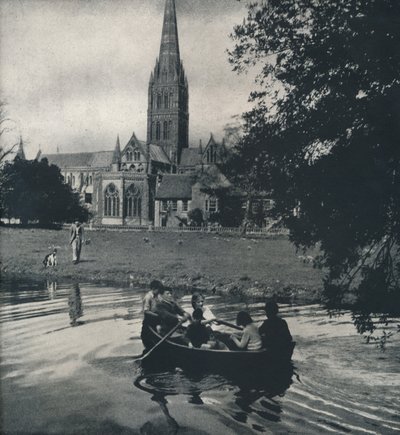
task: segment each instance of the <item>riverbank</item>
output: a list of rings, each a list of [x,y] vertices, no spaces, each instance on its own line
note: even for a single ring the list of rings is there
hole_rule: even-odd
[[[82,261],[77,265],[72,265],[71,248],[68,243],[69,235],[68,230],[23,229],[16,228],[0,228],[1,244],[1,273],[4,280],[25,279],[42,281],[46,280],[64,282],[102,282],[127,285],[147,286],[152,279],[161,279],[166,286],[190,291],[197,289],[213,293],[239,295],[243,294],[259,297],[278,296],[282,301],[300,303],[319,302],[322,283],[322,272],[313,268],[309,257],[305,257],[297,253],[285,236],[268,239],[257,239],[223,236],[200,233],[161,233],[139,232],[97,231],[86,231],[86,237],[90,242],[82,248]],[[53,247],[57,248],[58,265],[54,268],[44,268],[42,262],[44,257]]]

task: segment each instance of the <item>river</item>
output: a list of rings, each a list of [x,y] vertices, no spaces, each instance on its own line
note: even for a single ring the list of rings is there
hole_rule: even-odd
[[[246,386],[217,374],[190,375],[179,369],[150,373],[146,372],[132,357],[141,353],[142,345],[140,339],[142,290],[135,288],[119,288],[107,286],[16,283],[3,285],[1,293],[1,391],[2,433],[9,434],[204,434],[306,434],[339,433],[382,434],[400,433],[400,334],[393,334],[383,352],[374,344],[367,344],[356,332],[349,313],[330,318],[320,306],[281,306],[281,314],[287,321],[297,343],[293,356],[294,372],[285,380],[272,382],[273,387]],[[263,319],[262,304],[229,301],[213,295],[206,302],[218,317],[233,322],[238,309],[248,309],[257,323]],[[385,327],[386,334],[395,331],[400,319],[392,319]],[[183,306],[190,307],[190,295],[182,298]]]

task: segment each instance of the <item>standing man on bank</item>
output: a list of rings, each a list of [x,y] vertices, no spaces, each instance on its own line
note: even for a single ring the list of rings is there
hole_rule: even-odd
[[[83,225],[77,220],[71,225],[70,234],[70,244],[72,247],[72,254],[73,264],[77,264],[80,260],[80,258],[83,236]]]

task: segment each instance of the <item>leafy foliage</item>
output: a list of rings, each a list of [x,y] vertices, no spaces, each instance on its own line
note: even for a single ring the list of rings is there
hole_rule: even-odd
[[[203,217],[202,209],[196,208],[189,211],[188,214],[189,223],[194,226],[200,226],[204,223]]]
[[[237,149],[236,176],[252,188],[270,192],[275,202],[274,213],[290,230],[290,238],[300,249],[318,245],[322,251],[316,263],[327,270],[324,286],[328,304],[344,304],[355,300],[359,314],[375,312],[400,312],[400,149],[398,141],[400,134],[400,3],[396,0],[271,0],[250,2],[246,21],[235,27],[232,37],[236,45],[229,55],[234,69],[239,72],[253,66],[259,68],[257,87],[253,93],[254,109],[245,115],[245,134]],[[296,207],[300,212],[292,215]]]
[[[59,168],[54,165],[49,165],[46,158],[39,162],[35,160],[30,161],[17,158],[11,163],[6,163],[1,169],[1,179],[5,181],[1,184],[0,195],[0,207],[2,216],[9,218],[20,218],[23,225],[30,221],[39,221],[40,225],[45,225],[78,219],[84,222],[88,217],[88,211],[79,203],[79,194],[72,191],[69,185],[64,184]]]

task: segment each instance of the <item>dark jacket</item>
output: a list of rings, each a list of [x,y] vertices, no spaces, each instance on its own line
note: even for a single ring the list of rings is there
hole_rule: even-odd
[[[264,347],[276,349],[285,348],[292,342],[292,338],[286,321],[279,317],[274,317],[272,318],[266,319],[260,327],[259,332],[262,338],[263,344]]]
[[[183,316],[185,313],[183,309],[174,301],[167,301],[163,299],[157,299],[155,306],[154,311],[159,317],[161,325],[163,330],[169,330],[176,326],[178,322],[178,316]]]

